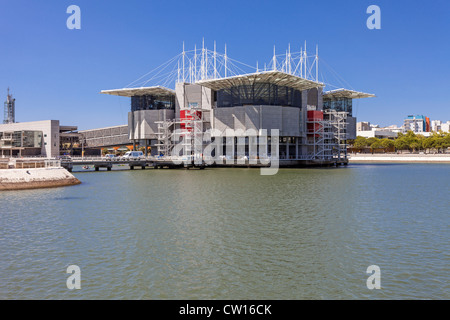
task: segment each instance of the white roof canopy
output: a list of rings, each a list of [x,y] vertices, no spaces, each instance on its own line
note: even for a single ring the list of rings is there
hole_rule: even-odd
[[[99,93],[119,96],[129,97],[138,96],[150,95],[159,96],[164,96],[175,95],[175,91],[171,89],[160,86],[153,86],[151,87],[129,88],[118,89],[112,90],[103,90]]]
[[[375,97],[375,95],[346,89],[335,89],[337,90],[328,91],[323,94],[323,99],[331,99],[346,98],[353,99],[366,98]]]
[[[201,80],[196,82],[198,84],[209,88],[216,91],[232,87],[243,85],[252,85],[256,83],[270,83],[282,86],[290,87],[301,91],[314,88],[324,87],[323,83],[312,81],[294,75],[279,71],[267,71],[235,76],[225,78]]]

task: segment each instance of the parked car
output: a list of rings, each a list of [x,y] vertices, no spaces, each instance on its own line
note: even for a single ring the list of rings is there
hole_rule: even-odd
[[[121,160],[140,160],[145,158],[145,157],[142,151],[128,151],[130,152],[126,152],[120,159]]]
[[[57,160],[68,161],[72,160],[72,158],[68,155],[61,155],[56,157]]]
[[[110,161],[114,159],[115,158],[117,157],[113,154],[106,154],[105,157],[107,161]]]

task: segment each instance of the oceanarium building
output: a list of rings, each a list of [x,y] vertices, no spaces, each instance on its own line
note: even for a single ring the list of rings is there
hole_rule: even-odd
[[[218,159],[227,159],[226,164],[260,165],[262,156],[277,157],[280,166],[330,165],[347,163],[347,140],[356,138],[356,119],[353,115],[352,106],[353,99],[374,97],[374,95],[347,89],[324,91],[325,84],[318,81],[319,54],[309,56],[303,48],[299,53],[274,54],[272,61],[261,69],[257,68],[245,73],[237,61],[217,52],[208,50],[203,46],[200,50],[185,51],[171,60],[173,73],[165,73],[163,69],[170,69],[170,62],[155,69],[149,79],[136,86],[137,81],[126,88],[113,90],[104,90],[100,93],[131,98],[131,110],[128,115],[128,127],[129,137],[136,146],[151,146],[151,154],[166,157],[174,157],[174,149],[182,136],[189,136],[188,142],[193,148],[183,149],[185,154],[198,158],[208,155],[205,148],[212,142],[221,142],[211,154]],[[236,144],[242,143],[245,148],[227,148],[226,144],[230,141],[230,131]],[[161,74],[173,74],[167,78],[157,82]],[[255,138],[258,145],[257,149],[248,146]],[[273,137],[278,141],[277,148],[273,148]],[[171,80],[175,84],[174,88],[169,88]],[[230,160],[241,160],[234,163]],[[152,81],[154,85],[146,85]]]

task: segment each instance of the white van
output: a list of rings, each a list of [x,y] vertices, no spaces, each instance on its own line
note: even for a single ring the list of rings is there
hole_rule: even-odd
[[[145,157],[142,151],[127,151],[121,158],[121,160],[140,160],[145,158]]]

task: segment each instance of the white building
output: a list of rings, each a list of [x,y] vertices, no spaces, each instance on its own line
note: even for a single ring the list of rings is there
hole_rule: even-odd
[[[397,137],[397,133],[395,132],[379,129],[373,129],[369,131],[357,131],[357,136],[366,137],[364,138],[369,138],[373,137],[382,139],[387,138],[393,139]]]
[[[369,131],[371,130],[371,126],[370,122],[358,122],[357,125],[357,131]]]
[[[409,131],[412,131],[417,134],[417,133],[421,134],[426,132],[430,132],[430,127],[429,129],[430,123],[429,118],[422,115],[410,115],[404,120],[403,131],[405,133]]]
[[[445,123],[439,120],[433,120],[431,123],[432,131],[435,132],[440,132],[438,131],[446,132],[450,132],[450,121],[445,122]]]
[[[245,151],[251,157],[258,160],[266,154],[280,158],[280,166],[291,166],[315,164],[332,164],[342,159],[346,160],[346,140],[356,138],[356,120],[352,111],[353,99],[376,97],[372,94],[345,89],[324,91],[325,84],[318,81],[318,54],[308,56],[305,51],[291,55],[290,50],[280,57],[274,53],[271,63],[262,70],[258,68],[242,72],[232,72],[231,66],[232,60],[226,55],[202,47],[202,50],[183,51],[172,68],[177,73],[163,83],[157,82],[152,86],[148,86],[148,81],[133,83],[133,87],[103,91],[100,93],[130,98],[131,109],[128,115],[128,126],[129,138],[136,145],[139,140],[152,147],[152,151],[160,155],[170,156],[178,142],[179,131],[195,143],[193,149],[187,149],[183,155],[193,155],[197,160],[202,157],[207,144],[202,138],[202,133],[213,132],[209,139],[220,146],[227,141],[227,132],[242,132],[248,135],[239,137],[243,142]],[[277,132],[276,138],[279,142],[279,147],[272,149],[271,145],[261,147],[251,156],[250,141],[263,140],[263,132],[270,133],[268,139],[272,141],[270,134]],[[225,149],[219,146],[217,153],[235,159],[239,156],[236,148]],[[165,87],[176,79],[173,88]],[[316,70],[314,77],[310,70]]]
[[[441,126],[441,130],[444,132],[450,132],[450,121],[445,122],[447,123],[442,123]]]
[[[397,125],[393,125],[386,127],[384,127],[380,128],[380,126],[371,124],[368,122],[359,122],[357,128],[357,136],[359,136],[369,138],[374,137],[382,139],[384,138],[388,138],[393,139],[397,137],[398,133],[398,132],[402,132],[402,128],[398,127]]]
[[[442,122],[439,120],[432,120],[431,123],[431,130],[435,132],[439,132],[441,130]]]
[[[56,157],[60,155],[60,149],[61,141],[68,139],[77,134],[72,132],[77,130],[77,126],[60,126],[59,120],[46,120],[40,121],[16,123],[0,124],[0,157],[17,156],[40,156],[50,158]]]

